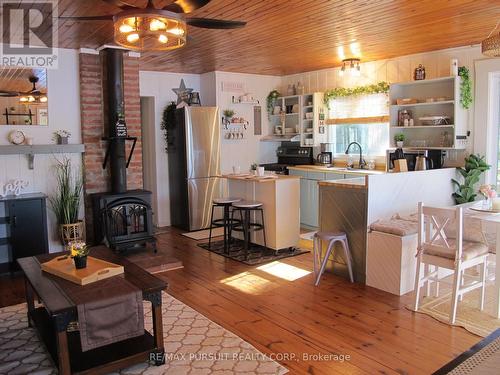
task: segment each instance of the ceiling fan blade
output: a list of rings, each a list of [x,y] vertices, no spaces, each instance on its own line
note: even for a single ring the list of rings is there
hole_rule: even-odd
[[[8,91],[0,91],[0,97],[14,97],[19,96],[19,94],[18,92]]]
[[[177,0],[161,9],[177,13],[189,13],[204,6],[212,0]]]
[[[113,20],[113,16],[111,15],[104,15],[100,16],[74,16],[76,17],[71,16],[67,17],[65,16],[57,17],[61,20],[83,21],[96,21],[109,20]]]
[[[121,0],[102,0],[107,3],[115,6],[123,10],[132,9],[134,8],[139,9],[139,7]]]
[[[229,21],[216,19],[200,18],[190,18],[185,20],[187,24],[195,27],[211,29],[232,29],[241,28],[245,26],[247,22],[241,21]]]

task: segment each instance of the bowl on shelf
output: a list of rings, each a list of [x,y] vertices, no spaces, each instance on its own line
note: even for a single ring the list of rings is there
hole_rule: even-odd
[[[450,118],[451,117],[447,116],[442,115],[444,116],[428,116],[420,117],[419,120],[421,121],[422,125],[430,126],[443,125],[447,125],[451,124]]]
[[[313,132],[313,128],[311,126],[310,128],[306,128],[305,131],[307,133],[312,133]]]
[[[305,119],[312,119],[313,117],[313,112],[306,112],[305,115]]]
[[[285,134],[291,134],[295,133],[295,129],[293,128],[285,128]]]

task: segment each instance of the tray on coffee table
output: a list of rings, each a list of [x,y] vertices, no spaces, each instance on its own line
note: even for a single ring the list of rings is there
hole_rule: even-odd
[[[124,267],[120,265],[89,256],[87,258],[87,267],[82,269],[76,269],[72,258],[68,255],[64,255],[51,259],[51,260],[41,264],[41,269],[46,272],[80,285],[86,285],[101,280],[121,274],[124,272]]]

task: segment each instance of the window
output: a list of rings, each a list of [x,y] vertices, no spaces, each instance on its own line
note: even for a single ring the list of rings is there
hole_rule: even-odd
[[[389,123],[373,123],[371,124],[334,125],[328,127],[328,143],[334,144],[334,154],[343,154],[351,142],[355,141],[361,144],[364,155],[381,156],[386,154],[386,150],[390,147],[389,138]]]
[[[385,156],[387,150],[390,146],[389,123],[361,123],[359,124],[337,125],[328,126],[328,142],[334,144],[334,150],[335,154],[344,154],[350,142],[356,141],[362,145],[364,155],[379,156]],[[329,104],[329,118],[341,119],[342,118],[358,118],[367,117],[384,116],[388,114],[388,98],[386,94],[372,94],[332,99]]]

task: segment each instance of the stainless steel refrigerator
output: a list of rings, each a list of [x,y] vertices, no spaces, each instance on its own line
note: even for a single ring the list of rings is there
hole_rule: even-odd
[[[222,196],[222,183],[220,167],[220,133],[217,107],[185,107],[176,110],[175,123],[168,131],[169,143],[168,159],[171,221],[172,225],[191,231],[210,227],[210,215],[213,197]]]

